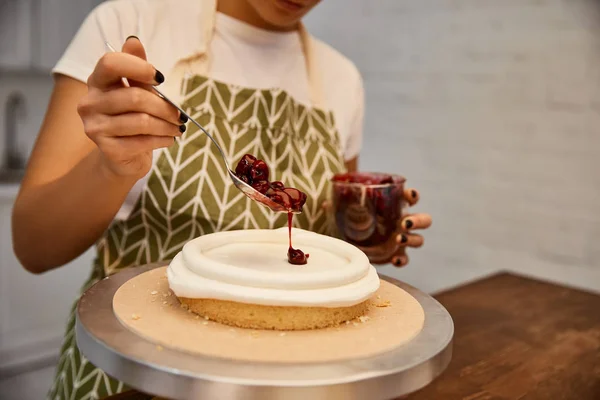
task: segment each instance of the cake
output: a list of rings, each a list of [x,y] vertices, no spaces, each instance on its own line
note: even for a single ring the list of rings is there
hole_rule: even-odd
[[[247,230],[223,232],[201,236],[186,243],[167,268],[169,286],[184,308],[205,318],[221,323],[242,328],[280,330],[304,330],[330,327],[360,317],[366,313],[369,298],[378,290],[380,284],[377,272],[363,252],[351,245],[338,239],[294,228],[295,239],[310,255],[310,262],[305,265],[291,265],[284,256],[288,243],[288,228],[273,230]]]

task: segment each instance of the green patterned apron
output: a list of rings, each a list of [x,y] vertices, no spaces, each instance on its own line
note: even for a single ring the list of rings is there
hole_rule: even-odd
[[[273,180],[280,180],[307,193],[308,197],[303,213],[295,217],[295,226],[321,233],[330,233],[328,220],[321,206],[329,190],[329,177],[344,169],[344,161],[332,113],[316,108],[321,104],[320,85],[313,59],[309,36],[302,27],[300,32],[307,62],[312,108],[298,103],[284,91],[276,89],[262,90],[243,88],[212,80],[197,74],[208,70],[208,57],[203,56],[195,61],[183,61],[181,107],[215,136],[233,166],[247,152],[267,161]],[[227,230],[248,229],[272,229],[287,225],[287,215],[274,213],[250,200],[234,187],[216,148],[200,130],[190,123],[187,133],[174,145],[161,151],[136,206],[127,220],[113,222],[97,244],[97,256],[91,277],[83,287],[82,292],[100,280],[124,268],[173,259],[187,241],[204,234]],[[97,399],[121,392],[126,387],[95,367],[78,352],[74,337],[75,305],[70,317],[54,384],[49,394],[48,399]]]

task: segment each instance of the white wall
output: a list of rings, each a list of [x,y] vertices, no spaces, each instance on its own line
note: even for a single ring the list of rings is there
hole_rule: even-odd
[[[361,168],[399,172],[407,176],[409,184],[421,189],[423,201],[417,209],[433,213],[434,224],[426,236],[426,247],[411,253],[411,266],[393,274],[427,290],[436,290],[491,271],[508,269],[600,290],[600,179],[600,3],[590,0],[381,0],[369,2],[358,0],[325,0],[309,18],[309,29],[353,59],[364,75],[367,97],[366,136]]]
[[[53,359],[56,355],[61,342],[69,309],[75,299],[79,289],[91,270],[92,253],[89,252],[77,260],[62,268],[39,276],[31,275],[20,266],[12,250],[11,226],[10,221],[12,207],[19,185],[0,183],[0,378],[7,373],[11,374],[23,368]],[[45,113],[48,100],[52,87],[52,79],[49,74],[31,73],[5,72],[0,74],[0,158],[4,149],[3,133],[5,118],[4,111],[7,98],[13,92],[21,92],[25,99],[25,118],[18,120],[17,131],[20,152],[26,159],[29,155]]]

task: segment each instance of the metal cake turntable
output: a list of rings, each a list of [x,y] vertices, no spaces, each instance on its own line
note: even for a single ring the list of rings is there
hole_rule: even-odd
[[[386,276],[380,278],[404,290],[418,301],[425,313],[424,324],[419,334],[407,343],[389,351],[373,356],[340,361],[301,363],[248,362],[200,355],[157,344],[138,335],[121,323],[113,311],[113,296],[123,284],[141,274],[164,266],[164,264],[152,264],[122,271],[99,282],[83,294],[77,307],[76,339],[81,352],[95,365],[110,375],[143,392],[171,399],[245,399],[327,400],[344,399],[393,399],[415,391],[427,385],[444,371],[451,359],[454,328],[450,315],[435,299],[411,286]]]

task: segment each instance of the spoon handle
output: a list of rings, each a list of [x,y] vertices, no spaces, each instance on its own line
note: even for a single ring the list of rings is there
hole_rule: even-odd
[[[178,105],[171,100],[165,95],[155,86],[151,85],[152,89],[156,92],[157,95],[177,109],[180,113],[186,117],[194,124],[205,134],[206,134],[213,143],[216,146],[220,153],[228,170],[231,170],[230,166],[224,153],[221,147],[213,137],[213,136],[209,134],[205,128],[189,115]],[[111,52],[118,52],[107,42],[104,43]],[[127,85],[129,86],[127,82],[126,78],[122,78]]]

